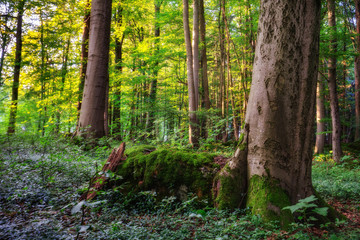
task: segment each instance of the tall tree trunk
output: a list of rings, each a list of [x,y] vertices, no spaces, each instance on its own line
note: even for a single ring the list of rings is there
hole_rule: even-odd
[[[319,43],[320,18],[321,0],[301,0],[295,1],[289,0],[269,1],[263,0],[261,4],[258,36],[253,73],[253,78],[245,122],[245,127],[241,138],[241,142],[233,157],[222,170],[215,185],[218,186],[217,199],[220,205],[225,205],[223,199],[229,200],[230,206],[235,207],[239,206],[247,193],[247,205],[251,210],[253,214],[261,215],[265,221],[279,220],[283,226],[294,220],[291,212],[282,208],[296,203],[301,199],[316,194],[312,186],[311,173],[314,134],[315,106]],[[328,217],[334,217],[335,212],[329,212]],[[318,205],[323,205],[319,200]]]
[[[355,140],[359,140],[360,138],[360,0],[355,0],[355,7],[356,13],[355,11],[356,23],[356,31],[357,35],[356,36],[357,54],[358,54],[355,58],[354,70],[355,74],[355,119],[356,117],[355,126]]]
[[[204,8],[204,0],[199,0],[199,19],[200,41],[200,74],[202,89],[201,95],[202,97],[202,101],[201,106],[205,109],[206,113],[202,115],[201,120],[201,136],[205,139],[207,139],[208,135],[207,129],[208,125],[207,115],[208,111],[210,108],[209,87],[208,80],[208,72],[207,74],[208,68],[207,62],[206,33],[205,13]]]
[[[330,97],[330,101],[332,122],[332,144],[333,158],[336,162],[340,162],[342,154],[341,143],[341,126],[339,109],[337,89],[336,68],[337,60],[336,56],[337,50],[336,30],[335,7],[335,0],[327,0],[328,10],[328,23],[330,28],[330,56],[328,60],[328,84]]]
[[[199,142],[198,136],[199,132],[199,129],[197,117],[197,111],[198,109],[196,91],[195,86],[196,86],[194,78],[194,70],[193,68],[194,64],[192,47],[190,34],[189,19],[189,7],[188,0],[183,0],[183,23],[184,27],[185,41],[187,57],[187,79],[188,85],[189,107],[189,141],[191,145],[197,146]]]
[[[121,113],[121,86],[122,84],[121,80],[120,80],[115,87],[116,88],[115,92],[115,96],[113,106],[113,124],[116,128],[113,128],[112,132],[120,141],[122,138]],[[115,41],[115,67],[118,72],[119,75],[121,75],[123,71],[123,65],[122,67],[123,62],[122,57],[123,53],[122,49],[125,36],[125,32],[123,32],[122,36],[116,36]],[[115,19],[118,25],[118,28],[122,27],[123,23],[123,8],[121,5],[121,1],[119,6],[117,10],[116,19]]]
[[[84,86],[85,82],[86,74],[88,59],[89,42],[90,22],[90,9],[91,5],[90,0],[87,0],[87,2],[85,8],[85,13],[83,23],[84,23],[83,30],[82,40],[81,49],[81,57],[80,78],[79,88],[78,99],[78,117],[79,119],[81,107],[83,94]]]
[[[10,30],[7,26],[9,16],[7,14],[4,18],[4,22],[2,23],[5,29],[3,30],[5,31],[1,31],[1,38],[2,42],[1,47],[1,51],[0,68],[0,87],[2,86],[4,82],[2,78],[3,75],[2,74],[4,65],[4,61],[6,53],[6,48],[9,43],[10,39],[9,35],[10,33],[9,29]]]
[[[149,103],[149,110],[146,121],[146,128],[149,134],[150,138],[153,138],[155,135],[155,124],[154,126],[155,119],[156,105],[155,107],[156,102],[157,88],[158,80],[159,64],[159,60],[158,60],[160,48],[159,49],[160,35],[160,29],[159,22],[161,3],[159,0],[155,0],[155,47],[154,45],[155,53],[155,57],[156,59],[153,68],[153,74],[152,79],[150,84]]]
[[[199,0],[199,22],[200,38],[201,46],[200,50],[201,66],[201,79],[203,92],[202,97],[203,104],[206,110],[210,110],[209,86],[208,81],[208,72],[207,74],[208,69],[207,60],[206,39],[206,28],[205,19],[204,4],[204,0]]]
[[[105,136],[104,121],[106,94],[109,77],[108,69],[109,59],[110,29],[112,0],[92,0],[90,23],[89,48],[88,61],[86,75],[83,98],[79,121],[79,128],[76,134],[89,138],[93,137],[98,138]]]
[[[14,134],[15,130],[17,111],[18,99],[19,83],[22,58],[21,53],[22,55],[22,27],[24,10],[25,4],[25,0],[23,0],[19,2],[18,7],[17,26],[16,33],[16,43],[15,58],[14,75],[14,79],[12,89],[12,97],[11,101],[10,112],[9,123],[7,133],[10,134]]]
[[[325,129],[325,122],[322,121],[325,117],[325,109],[323,91],[324,93],[324,82],[323,82],[321,74],[319,72],[318,77],[317,87],[316,96],[316,116],[317,132],[316,137],[315,152],[316,154],[320,154],[324,152],[325,138],[325,133],[324,135]]]
[[[63,94],[67,72],[69,53],[71,41],[71,37],[69,36],[67,41],[65,49],[64,48],[63,63],[61,73],[61,84],[59,94],[59,99],[61,99],[61,97]],[[56,124],[55,133],[58,134],[60,130],[61,118],[61,108],[58,106],[58,109],[56,113]],[[61,103],[59,100],[58,105],[60,105]]]

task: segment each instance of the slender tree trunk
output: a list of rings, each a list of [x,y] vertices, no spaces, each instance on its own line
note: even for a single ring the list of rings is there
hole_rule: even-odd
[[[44,35],[44,28],[43,13],[41,8],[40,11],[40,33],[41,55],[41,59],[40,80],[40,101],[42,105],[45,97],[45,84],[47,67],[46,62],[45,64],[46,58],[45,44]],[[42,109],[39,110],[39,114],[38,131],[41,132],[42,136],[44,136],[45,132],[45,128],[46,110],[46,106],[42,106]]]
[[[10,134],[14,134],[15,130],[17,111],[18,99],[19,83],[22,58],[21,53],[22,55],[22,28],[24,9],[25,4],[25,0],[23,0],[19,2],[18,7],[17,26],[16,33],[16,41],[15,58],[14,75],[14,79],[12,89],[12,97],[11,101],[10,112],[9,123],[7,133]]]
[[[151,139],[155,136],[155,124],[154,126],[155,119],[156,105],[157,85],[158,81],[159,63],[158,59],[159,55],[160,48],[159,45],[160,39],[159,41],[160,33],[159,18],[160,12],[161,4],[162,3],[157,0],[155,0],[155,47],[154,45],[156,59],[153,68],[153,77],[150,84],[149,103],[149,111],[147,117],[146,124],[148,132]]]
[[[333,158],[336,162],[340,162],[342,154],[341,143],[341,126],[339,109],[337,89],[336,68],[337,60],[336,55],[337,49],[336,31],[335,8],[335,0],[327,0],[328,10],[328,22],[331,29],[330,36],[330,56],[328,60],[328,78],[329,84],[328,82],[330,96],[330,100],[332,123],[332,144]]]
[[[83,32],[82,38],[81,53],[81,57],[80,78],[79,88],[78,99],[78,119],[80,115],[83,93],[84,87],[85,82],[87,65],[88,61],[89,40],[90,24],[90,9],[91,5],[90,0],[87,0],[87,3],[85,9]]]
[[[355,58],[354,70],[355,74],[355,119],[356,117],[355,124],[355,140],[359,140],[360,138],[360,0],[355,0],[355,7],[356,13],[355,11],[356,23],[356,31],[357,35],[356,36],[357,54],[358,54]]]
[[[201,46],[200,50],[201,62],[201,74],[203,94],[202,97],[203,104],[206,110],[210,110],[209,86],[208,81],[208,75],[207,70],[208,72],[207,58],[206,37],[206,26],[205,21],[204,4],[204,0],[199,0],[199,20],[200,38]]]
[[[189,141],[191,145],[197,146],[199,142],[199,129],[197,117],[197,106],[198,108],[197,101],[198,97],[196,96],[196,92],[195,88],[196,84],[194,82],[194,70],[193,68],[194,64],[192,47],[190,34],[189,19],[189,7],[188,0],[183,0],[183,23],[184,27],[185,41],[187,57],[187,75],[188,85],[189,107]]]
[[[323,120],[325,117],[325,109],[323,91],[324,93],[324,82],[323,82],[321,74],[319,72],[318,77],[317,87],[316,96],[316,117],[317,131],[315,148],[315,152],[316,154],[320,154],[324,152],[325,138],[325,134],[322,132],[325,132],[325,122],[324,124]]]
[[[90,24],[89,47],[88,61],[86,75],[83,98],[79,121],[79,128],[76,134],[89,138],[99,138],[105,136],[105,121],[104,117],[105,109],[106,94],[109,77],[108,69],[109,59],[110,29],[112,0],[93,0],[91,10]]]
[[[230,200],[231,206],[236,207],[240,205],[242,200],[247,199],[246,205],[250,208],[253,214],[260,215],[266,221],[278,220],[283,225],[288,225],[293,219],[291,212],[282,208],[296,203],[301,199],[316,194],[312,186],[311,173],[314,131],[316,87],[318,64],[320,19],[321,0],[301,0],[295,1],[289,0],[269,1],[263,0],[261,4],[258,36],[253,73],[253,78],[245,122],[245,126],[238,149],[219,175],[217,184],[217,199],[220,206],[225,203],[222,199]],[[334,219],[335,212],[329,211],[328,217]],[[320,201],[316,203],[320,206],[324,204]]]
[[[1,38],[2,42],[1,47],[1,51],[0,68],[0,87],[2,86],[4,82],[2,78],[2,73],[4,65],[4,61],[6,53],[6,48],[8,44],[10,39],[9,36],[10,32],[7,30],[9,30],[7,26],[9,16],[6,15],[4,18],[4,22],[2,23],[4,26],[5,30],[1,32]]]
[[[67,72],[69,53],[71,41],[70,35],[67,41],[65,49],[64,48],[63,64],[61,72],[61,84],[59,93],[60,93],[59,99],[60,99],[63,94]],[[58,134],[60,130],[61,120],[61,109],[58,105],[58,111],[56,113],[56,124],[55,133]],[[59,106],[61,103],[59,100],[58,104]]]

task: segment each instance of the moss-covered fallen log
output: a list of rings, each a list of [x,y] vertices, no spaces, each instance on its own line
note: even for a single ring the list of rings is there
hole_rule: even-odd
[[[124,179],[119,183],[123,185],[123,191],[127,192],[138,191],[155,191],[158,197],[175,196],[182,200],[186,200],[189,194],[196,195],[199,200],[207,200],[211,205],[213,202],[212,190],[213,184],[213,179],[222,166],[221,162],[214,154],[204,153],[195,153],[190,151],[161,147],[157,149],[152,146],[136,146],[126,151],[126,160],[118,168],[117,173]]]

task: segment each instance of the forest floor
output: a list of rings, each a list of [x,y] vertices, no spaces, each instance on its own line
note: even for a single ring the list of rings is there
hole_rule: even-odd
[[[180,202],[172,196],[159,202],[155,200],[155,192],[143,192],[124,196],[116,188],[101,192],[97,199],[89,202],[79,202],[80,195],[88,186],[89,181],[101,168],[111,151],[106,147],[99,147],[85,152],[82,146],[77,146],[70,142],[62,139],[42,138],[31,136],[15,137],[1,136],[0,141],[0,239],[195,239],[360,239],[360,169],[359,152],[348,150],[340,165],[333,163],[329,154],[314,156],[313,177],[314,186],[330,205],[347,217],[347,221],[339,221],[334,225],[326,225],[315,227],[306,222],[294,223],[288,231],[282,231],[276,223],[264,223],[260,217],[250,215],[247,210],[222,211],[207,207],[201,207],[195,199],[191,197],[185,202]],[[231,155],[231,148],[225,148],[224,152],[219,152],[219,155]]]

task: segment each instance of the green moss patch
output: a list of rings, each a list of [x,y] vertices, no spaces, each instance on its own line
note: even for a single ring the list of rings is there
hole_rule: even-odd
[[[279,185],[278,181],[272,178],[255,175],[250,178],[249,184],[249,189],[248,193],[247,206],[251,208],[252,213],[256,215],[260,215],[265,221],[279,221],[284,228],[288,227],[290,223],[294,220],[292,215],[289,210],[281,210],[285,207],[291,205],[289,198],[282,188]]]
[[[233,209],[243,207],[244,200],[246,195],[246,174],[244,177],[239,171],[239,169],[231,169],[227,164],[217,175],[214,180],[214,190],[215,203],[216,207],[220,209]]]
[[[118,168],[118,174],[123,177],[123,181],[127,182],[125,191],[145,191],[152,190],[156,191],[159,197],[172,196],[178,196],[182,198],[186,197],[188,193],[194,193],[201,199],[207,199],[211,201],[212,198],[211,193],[212,181],[219,167],[214,161],[215,155],[206,153],[196,153],[188,151],[180,150],[173,148],[163,148],[156,149],[151,146],[138,146],[126,151],[127,160]]]

